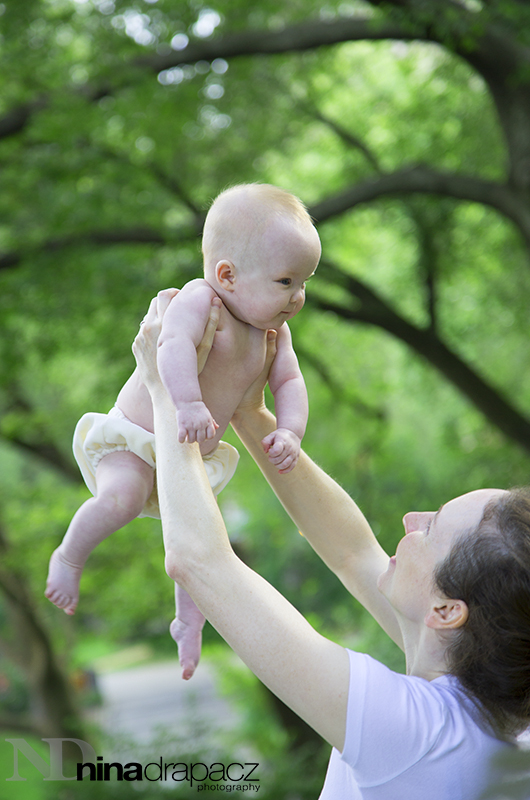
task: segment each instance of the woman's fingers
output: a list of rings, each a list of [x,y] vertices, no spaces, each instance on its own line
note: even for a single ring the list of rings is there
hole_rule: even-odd
[[[267,331],[267,347],[265,367],[267,375],[268,376],[270,369],[276,355],[276,347],[277,331],[272,329]]]
[[[197,349],[197,357],[198,375],[202,372],[206,362],[212,346],[219,322],[222,302],[219,297],[213,297],[208,321],[201,341]]]
[[[148,387],[153,386],[160,381],[156,362],[157,344],[161,329],[163,317],[169,304],[179,290],[173,289],[168,289],[160,292],[156,297],[151,300],[148,311],[141,323],[139,330],[132,347],[143,382]]]
[[[156,309],[157,315],[161,322],[168,307],[172,300],[178,293],[179,289],[174,288],[171,288],[160,291],[155,299],[156,301]]]

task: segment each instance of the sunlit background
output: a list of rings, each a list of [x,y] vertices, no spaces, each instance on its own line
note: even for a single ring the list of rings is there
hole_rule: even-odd
[[[530,211],[524,141],[530,141],[528,72],[522,70],[530,23],[526,9],[514,0],[503,4],[455,1],[447,19],[439,2],[424,2],[422,17],[396,1],[383,13],[376,2],[221,0],[210,7],[197,0],[21,0],[0,3],[0,319],[2,347],[0,449],[0,757],[2,782],[13,776],[13,738],[24,738],[47,760],[46,736],[90,740],[99,755],[130,754],[132,760],[226,761],[250,756],[260,763],[260,797],[308,800],[318,797],[329,749],[269,695],[206,626],[202,662],[189,685],[180,680],[175,647],[166,630],[172,617],[172,586],[164,571],[160,523],[138,519],[101,545],[86,564],[77,613],[70,619],[43,598],[48,561],[78,506],[89,496],[69,450],[74,426],[84,411],[108,411],[134,365],[130,346],[151,297],[165,286],[179,286],[201,274],[200,233],[208,203],[225,186],[244,181],[273,182],[301,197],[316,220],[323,245],[323,263],[309,285],[306,307],[290,325],[310,396],[310,420],[303,447],[356,498],[390,555],[394,552],[405,511],[432,509],[467,489],[528,483],[530,467],[528,332]],[[237,552],[291,600],[318,630],[342,644],[367,651],[397,670],[404,669],[401,655],[315,556],[284,513],[243,449],[237,473],[219,500]],[[66,800],[95,796],[91,784],[48,782],[20,755],[20,780],[4,783],[9,800]],[[153,797],[161,787],[98,783],[98,798]],[[512,74],[502,64],[503,43],[517,54]],[[496,34],[496,64],[482,37]],[[195,797],[197,791],[171,786],[178,798]],[[493,71],[486,84],[480,65]]]

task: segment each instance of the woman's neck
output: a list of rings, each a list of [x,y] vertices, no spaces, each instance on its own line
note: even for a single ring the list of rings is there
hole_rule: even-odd
[[[430,681],[447,674],[447,660],[446,656],[448,643],[437,631],[429,628],[424,624],[418,627],[411,625],[401,625],[406,659],[406,674],[424,678]]]

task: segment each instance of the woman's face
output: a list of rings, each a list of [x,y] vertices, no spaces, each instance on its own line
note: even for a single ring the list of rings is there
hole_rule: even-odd
[[[405,535],[398,544],[395,556],[391,557],[388,569],[378,578],[378,586],[383,595],[388,599],[398,614],[412,621],[422,622],[431,607],[435,592],[433,577],[435,568],[449,553],[453,543],[457,537],[467,531],[472,532],[481,521],[486,504],[505,492],[495,489],[485,489],[468,493],[452,500],[445,504],[436,512],[409,512],[403,519]]]

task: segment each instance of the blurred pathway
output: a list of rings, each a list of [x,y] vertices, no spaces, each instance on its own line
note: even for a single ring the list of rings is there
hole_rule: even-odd
[[[238,718],[233,709],[219,696],[215,686],[214,669],[207,661],[202,660],[190,682],[182,680],[180,667],[176,658],[171,661],[152,663],[97,674],[97,685],[103,701],[103,705],[88,712],[88,718],[110,735],[120,737],[141,744],[146,744],[157,734],[157,729],[164,728],[168,734],[173,733],[185,738],[196,738],[201,731],[213,740],[236,726]]]

